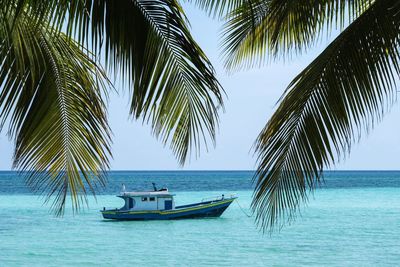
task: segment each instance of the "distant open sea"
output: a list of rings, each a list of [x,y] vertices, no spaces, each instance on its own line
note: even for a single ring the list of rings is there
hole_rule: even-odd
[[[25,186],[24,178],[13,172],[0,172],[0,266],[241,266],[400,266],[400,171],[348,171],[326,172],[324,176],[325,182],[314,193],[295,221],[272,235],[261,233],[254,223],[254,217],[247,218],[237,203],[233,203],[220,218],[167,221],[104,221],[99,211],[104,206],[113,208],[122,206],[122,200],[115,197],[124,182],[128,190],[150,189],[153,181],[159,186],[165,186],[177,194],[175,200],[177,204],[197,202],[204,197],[235,193],[239,196],[238,202],[248,213],[251,201],[253,171],[114,171],[109,173],[107,187],[100,190],[96,199],[89,197],[89,207],[74,216],[68,204],[66,214],[62,217],[54,217],[49,211],[49,204],[43,206],[43,199],[33,193]]]

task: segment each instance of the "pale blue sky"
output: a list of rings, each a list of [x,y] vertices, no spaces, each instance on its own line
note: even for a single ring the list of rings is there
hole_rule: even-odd
[[[322,50],[328,41],[323,40],[320,45],[305,54],[283,62],[270,63],[264,67],[247,70],[228,75],[223,68],[220,56],[219,41],[219,32],[221,24],[214,20],[210,19],[202,12],[191,6],[185,6],[187,14],[191,22],[193,35],[209,57],[216,68],[218,78],[224,87],[228,97],[225,102],[226,112],[221,115],[221,121],[215,149],[211,148],[208,152],[203,151],[200,158],[191,160],[183,169],[202,170],[246,170],[255,168],[255,160],[250,149],[259,132],[273,112],[277,101],[285,88],[294,77],[298,73]],[[109,110],[109,118],[114,135],[112,148],[114,157],[111,167],[115,170],[164,170],[181,169],[170,150],[153,137],[148,126],[131,120],[128,115],[129,96],[127,91],[118,95],[112,95]],[[400,117],[400,106],[396,104],[372,132],[364,135],[360,143],[356,144],[347,160],[337,165],[335,169],[399,169],[400,141],[400,127],[398,122]],[[12,164],[13,144],[2,132],[0,136],[0,170],[9,170]]]

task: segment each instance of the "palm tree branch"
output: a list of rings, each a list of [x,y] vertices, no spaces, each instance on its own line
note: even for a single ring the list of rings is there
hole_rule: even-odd
[[[291,1],[272,0],[268,1],[254,0],[256,1],[248,1],[238,8],[231,12],[224,27],[223,36],[223,48],[226,68],[233,69],[240,67],[251,67],[255,65],[260,65],[267,59],[266,52],[270,52],[273,58],[290,55],[292,51],[299,54],[316,43],[320,38],[325,29],[331,31],[332,27],[339,28],[343,28],[346,23],[350,23],[362,13],[374,1],[366,0],[358,0],[354,1],[342,0],[327,0],[321,1],[311,0]],[[256,23],[249,23],[252,21]]]
[[[81,45],[92,48],[93,52],[97,57],[96,62],[102,57],[110,72],[121,76],[123,82],[128,81],[132,89],[131,114],[136,118],[143,118],[143,122],[152,122],[153,133],[162,140],[165,144],[169,142],[180,162],[184,163],[190,151],[188,139],[197,144],[210,139],[214,144],[216,127],[218,123],[218,107],[222,106],[222,97],[223,91],[215,76],[215,71],[204,53],[192,38],[182,9],[176,0],[131,0],[109,1],[78,0],[70,1],[61,0],[45,1],[28,0],[24,2],[25,7],[40,6],[41,12],[33,12],[36,19],[45,16],[55,30],[65,29],[67,35],[76,39]],[[187,120],[177,112],[164,109],[170,107],[182,108],[184,106],[160,106],[161,98],[176,97],[186,97],[196,98],[199,105],[188,105],[196,110],[190,110],[195,119]],[[187,90],[187,94],[168,93],[174,91],[165,85],[177,87],[173,90]],[[159,118],[167,116],[169,112],[178,115],[167,121]],[[193,146],[194,154],[199,155],[200,146]],[[201,110],[207,110],[206,116],[200,116]],[[165,77],[175,82],[167,83]],[[199,122],[199,126],[194,125],[195,120]],[[188,137],[178,137],[186,133]],[[163,131],[159,131],[161,126],[165,127]],[[188,73],[185,78],[183,72]],[[130,14],[122,17],[121,14]]]
[[[214,69],[204,53],[191,37],[183,12],[176,1],[152,1],[146,0],[136,1],[126,0],[124,1],[109,1],[99,5],[88,2],[86,9],[91,19],[92,26],[88,26],[93,35],[93,44],[104,44],[106,60],[115,69],[119,69],[121,74],[126,75],[133,88],[131,107],[131,114],[136,118],[142,117],[144,122],[151,122],[154,134],[162,139],[165,144],[169,142],[180,163],[184,164],[191,146],[197,156],[201,145],[190,145],[200,143],[210,137],[214,143],[216,127],[218,120],[218,107],[222,105],[222,89],[215,77]],[[181,111],[187,108],[191,115],[191,121],[186,118]],[[129,18],[117,14],[128,11],[136,16]],[[181,90],[187,93],[175,93]],[[197,105],[188,105],[194,101]],[[173,105],[174,101],[181,104]]]
[[[1,118],[3,122],[9,117],[9,134],[15,138],[16,146],[13,165],[27,175],[27,182],[35,190],[48,192],[48,200],[53,200],[53,207],[57,214],[63,214],[67,194],[70,193],[74,210],[79,208],[81,202],[86,200],[86,193],[89,189],[94,195],[97,184],[104,186],[105,178],[104,172],[108,167],[110,133],[106,118],[105,107],[101,94],[106,85],[103,71],[82,51],[82,47],[65,35],[44,24],[31,24],[29,15],[22,14],[17,20],[2,20],[2,27],[11,21],[15,22],[10,34],[0,31],[3,36],[12,39],[6,40],[2,51],[7,51],[0,73],[2,87],[0,95]]]
[[[259,136],[255,146],[259,164],[255,178],[256,186],[252,207],[257,213],[257,221],[263,229],[271,229],[278,224],[282,225],[286,220],[291,220],[298,210],[300,201],[307,199],[307,191],[315,188],[321,178],[323,168],[335,163],[341,155],[346,155],[352,144],[361,134],[363,129],[370,129],[394,100],[396,79],[399,73],[398,51],[399,39],[398,30],[400,22],[399,17],[400,6],[394,1],[379,1],[374,2],[362,15],[353,22],[302,72],[292,81],[282,98],[280,105]]]

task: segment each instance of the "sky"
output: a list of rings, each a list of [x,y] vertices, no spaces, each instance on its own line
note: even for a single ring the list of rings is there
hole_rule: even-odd
[[[111,169],[116,170],[251,170],[256,168],[255,158],[251,148],[257,136],[275,110],[277,101],[290,81],[318,55],[333,37],[322,39],[321,42],[301,56],[296,56],[289,60],[271,62],[260,68],[254,68],[228,74],[224,68],[219,44],[220,38],[221,23],[208,17],[201,11],[190,5],[184,5],[186,13],[190,21],[192,33],[195,39],[207,54],[216,69],[217,77],[226,91],[225,106],[225,112],[220,114],[220,123],[217,135],[217,143],[215,148],[211,147],[207,152],[203,149],[199,158],[193,158],[182,168],[178,163],[171,151],[152,135],[150,127],[138,121],[133,121],[129,115],[129,94],[127,88],[123,88],[117,83],[120,94],[111,94],[109,108],[109,120],[113,134]],[[330,169],[337,170],[400,170],[399,162],[400,148],[400,105],[395,104],[391,110],[373,130],[364,134],[359,142],[353,145],[351,153],[343,160]],[[13,144],[3,131],[0,135],[0,170],[10,170],[12,166]]]

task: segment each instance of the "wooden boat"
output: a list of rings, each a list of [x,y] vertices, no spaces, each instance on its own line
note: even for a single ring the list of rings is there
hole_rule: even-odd
[[[117,197],[122,198],[125,202],[124,206],[119,209],[108,209],[104,208],[101,211],[103,218],[107,219],[122,220],[160,220],[183,219],[192,218],[215,217],[219,217],[237,197],[233,196],[233,195],[227,198],[223,195],[210,199],[203,199],[202,202],[178,206],[175,206],[174,195],[170,193],[167,188],[157,190],[154,184],[154,191],[130,192],[125,192],[124,187],[122,192]]]

